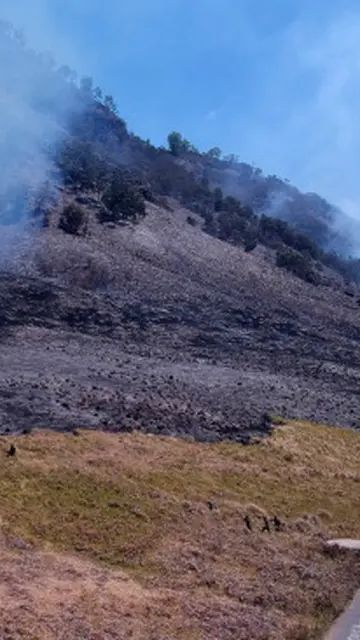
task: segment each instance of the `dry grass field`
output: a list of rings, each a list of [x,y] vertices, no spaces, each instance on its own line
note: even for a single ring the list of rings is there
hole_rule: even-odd
[[[111,434],[82,431],[70,435],[36,430],[31,434],[0,440],[0,496],[1,537],[0,548],[0,635],[1,639],[55,640],[117,640],[131,638],[138,640],[303,640],[321,637],[324,630],[344,607],[359,585],[360,569],[358,558],[346,552],[327,551],[324,542],[328,536],[360,536],[360,435],[355,432],[295,422],[277,429],[272,438],[248,447],[237,444],[201,444],[186,440],[139,434]],[[276,516],[284,523],[281,531],[263,532],[263,515]],[[18,448],[16,458],[5,456],[11,442]],[[248,514],[253,530],[248,530],[243,518]]]

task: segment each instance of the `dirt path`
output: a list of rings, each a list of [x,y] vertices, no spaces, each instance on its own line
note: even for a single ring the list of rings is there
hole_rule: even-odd
[[[325,640],[360,640],[360,591],[359,591],[350,606],[339,619],[327,636]]]
[[[338,620],[324,640],[360,640],[360,591],[359,591],[350,606]],[[336,546],[345,549],[356,551],[360,551],[360,540],[352,539],[335,539],[328,542],[329,546]]]
[[[354,539],[333,539],[335,540],[330,540],[328,543],[329,546],[337,546],[341,548],[350,550],[355,551],[360,551],[360,540]]]

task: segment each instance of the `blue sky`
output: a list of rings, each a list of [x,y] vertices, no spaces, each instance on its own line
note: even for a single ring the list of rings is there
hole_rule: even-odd
[[[91,74],[96,82],[115,97],[121,114],[127,121],[130,129],[157,144],[164,144],[168,132],[176,128],[202,150],[217,145],[226,153],[235,152],[243,160],[259,166],[267,173],[274,173],[289,179],[302,189],[317,191],[360,218],[360,9],[358,1],[350,0],[157,0],[31,0],[1,0],[0,16],[18,23],[37,47],[53,50],[59,62],[68,62],[82,74]]]

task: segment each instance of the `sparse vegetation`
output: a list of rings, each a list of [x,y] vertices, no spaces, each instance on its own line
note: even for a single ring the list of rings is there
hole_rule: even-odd
[[[134,222],[145,215],[145,203],[143,195],[138,185],[125,176],[122,172],[118,171],[113,174],[109,184],[102,195],[102,202],[104,206],[99,212],[99,218],[100,222],[112,222],[116,223],[127,220]]]
[[[320,276],[315,270],[311,262],[311,259],[307,258],[300,253],[296,251],[288,249],[279,250],[276,255],[276,263],[279,268],[284,268],[305,281],[317,286],[320,282]]]
[[[180,132],[174,131],[168,135],[169,152],[162,148],[158,149],[127,131],[126,124],[118,115],[114,98],[109,95],[103,96],[101,88],[95,86],[92,77],[85,77],[76,82],[76,72],[64,65],[57,68],[51,57],[38,54],[27,46],[23,35],[8,23],[0,22],[0,37],[4,50],[17,55],[20,62],[27,60],[39,86],[46,85],[49,89],[46,101],[39,100],[38,107],[44,115],[51,113],[68,133],[63,146],[53,152],[57,164],[63,174],[65,185],[74,188],[104,192],[112,201],[109,185],[113,179],[110,174],[117,171],[124,155],[130,163],[141,167],[141,179],[148,181],[156,196],[167,195],[177,198],[186,206],[200,214],[207,220],[206,226],[211,232],[227,241],[249,247],[249,235],[259,242],[278,250],[283,245],[319,261],[340,273],[346,279],[360,282],[360,260],[346,258],[351,241],[337,237],[331,227],[335,209],[317,194],[302,194],[294,187],[277,176],[264,176],[260,169],[240,162],[238,156],[231,154],[222,158],[221,149],[215,147],[202,154]],[[19,219],[33,210],[19,189],[16,194],[5,194],[0,204],[3,221]],[[234,198],[224,198],[219,187],[214,190],[212,176],[215,168],[218,178],[222,170],[224,181],[228,170],[237,172],[245,198],[242,204]],[[60,93],[72,106],[72,118],[65,117],[58,97]],[[255,216],[255,212],[277,210],[281,217],[291,221],[292,225],[271,216]],[[35,207],[37,217],[40,212],[45,226],[48,222],[48,211]],[[327,251],[327,246],[339,246],[343,255]],[[126,204],[129,214],[128,219],[133,219],[130,205]],[[247,223],[243,212],[247,207],[249,213]],[[186,166],[179,163],[182,156],[186,159]],[[120,215],[111,209],[113,217]],[[208,219],[215,213],[211,225]]]
[[[168,143],[171,154],[177,157],[183,154],[190,153],[199,153],[197,149],[185,138],[179,133],[174,131],[175,132],[170,133],[168,137]]]
[[[78,140],[74,140],[66,143],[60,150],[58,156],[58,163],[63,175],[64,181],[66,185],[87,191],[87,190],[100,191],[106,187],[111,171],[108,165],[102,158],[100,154],[95,151],[91,143]]]
[[[43,432],[1,441],[0,452],[4,457],[0,472],[2,534],[8,542],[6,563],[18,563],[16,554],[11,558],[11,544],[22,544],[21,567],[36,566],[40,560],[50,573],[47,597],[52,598],[55,575],[50,568],[77,562],[77,571],[85,572],[85,558],[96,560],[100,567],[87,568],[88,578],[100,574],[107,577],[101,588],[106,590],[108,581],[118,579],[100,565],[124,570],[121,580],[127,580],[127,590],[136,584],[151,612],[151,625],[156,625],[158,635],[165,630],[174,638],[183,639],[183,629],[191,629],[192,637],[247,639],[251,637],[294,638],[306,632],[308,638],[318,638],[351,596],[358,584],[360,569],[351,556],[325,554],[322,541],[326,535],[359,535],[360,504],[358,497],[360,439],[357,433],[300,423],[279,429],[272,439],[251,447],[230,444],[202,445],[178,440],[137,435],[116,435],[78,431],[77,436]],[[261,533],[262,520],[275,514],[286,524],[283,532]],[[30,624],[30,612],[36,613],[43,599],[30,600],[28,608],[22,612],[17,625]],[[75,620],[56,607],[52,616],[70,632]],[[116,616],[127,610],[127,601],[121,593],[111,607]],[[98,629],[101,636],[107,615],[97,596]],[[32,583],[28,569],[22,574],[23,588],[31,590]],[[16,443],[17,460],[5,456],[10,443]],[[84,559],[72,561],[55,553],[70,552]],[[252,524],[252,532],[247,531],[243,521],[247,513]],[[94,623],[88,610],[84,619],[92,630]],[[165,588],[167,592],[167,605],[158,597]],[[142,638],[150,638],[149,631],[142,626]],[[87,588],[83,584],[83,597],[89,598]],[[39,556],[33,547],[48,552]],[[185,605],[191,592],[192,607]],[[157,598],[158,606],[152,609],[153,598]],[[143,625],[138,615],[133,619]],[[5,614],[2,608],[0,626]]]
[[[277,266],[312,284],[319,284],[318,263],[335,269],[347,279],[359,279],[359,262],[323,252],[329,239],[328,205],[315,196],[287,190],[277,176],[264,177],[259,170],[240,163],[237,156],[225,156],[215,147],[203,155],[177,131],[170,134],[168,151],[129,133],[112,96],[105,96],[89,76],[77,83],[73,72],[27,49],[19,33],[0,23],[0,38],[25,61],[28,57],[38,86],[52,85],[48,100],[35,95],[41,114],[56,114],[56,129],[64,132],[64,142],[53,151],[53,189],[33,194],[26,184],[1,195],[2,223],[28,220],[37,227],[35,248],[20,247],[14,270],[4,273],[1,285],[1,323],[4,340],[1,421],[3,432],[22,431],[22,436],[0,440],[0,551],[2,574],[0,637],[50,640],[70,638],[209,640],[247,640],[318,639],[358,586],[360,567],[351,556],[324,547],[327,536],[359,535],[359,433],[275,419],[280,428],[266,440],[272,422],[266,408],[294,415],[301,404],[302,415],[345,416],[348,425],[356,426],[357,404],[353,399],[359,366],[353,348],[358,338],[356,293],[331,290],[340,311],[328,322],[330,304],[323,289],[312,291],[273,268],[275,253]],[[187,435],[186,439],[82,431],[77,425]],[[261,213],[272,210],[271,195],[281,193],[296,226]],[[174,215],[149,205],[148,224],[111,231],[115,224],[138,222],[145,214],[148,199],[167,207]],[[228,193],[241,176],[248,190],[242,201]],[[39,423],[70,430],[67,435],[31,429]],[[73,104],[71,123],[58,105],[63,95]],[[298,314],[290,290],[304,291]],[[236,247],[252,252],[259,243],[268,248],[248,257]],[[65,235],[83,235],[89,222],[88,238],[78,240]],[[202,235],[199,215],[205,231],[228,245]],[[222,437],[239,443],[209,444]],[[305,407],[313,380],[314,393]],[[23,359],[18,351],[28,349]]]

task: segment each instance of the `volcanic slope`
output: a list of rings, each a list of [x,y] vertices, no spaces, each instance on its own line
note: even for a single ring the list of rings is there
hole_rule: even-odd
[[[170,208],[147,204],[147,215],[136,225],[99,224],[96,218],[97,196],[80,194],[82,207],[88,219],[85,236],[68,235],[57,227],[63,205],[79,197],[75,192],[63,191],[59,203],[51,214],[48,228],[39,230],[15,248],[10,266],[4,266],[0,284],[0,324],[1,338],[0,421],[2,433],[34,426],[67,429],[78,426],[122,430],[138,429],[165,434],[187,434],[199,439],[245,439],[249,433],[263,433],[269,426],[262,416],[266,413],[357,427],[360,405],[357,392],[360,373],[360,335],[358,295],[356,288],[349,294],[341,278],[323,270],[321,286],[314,286],[277,267],[274,253],[260,245],[251,253],[204,233],[203,220],[172,202]]]

